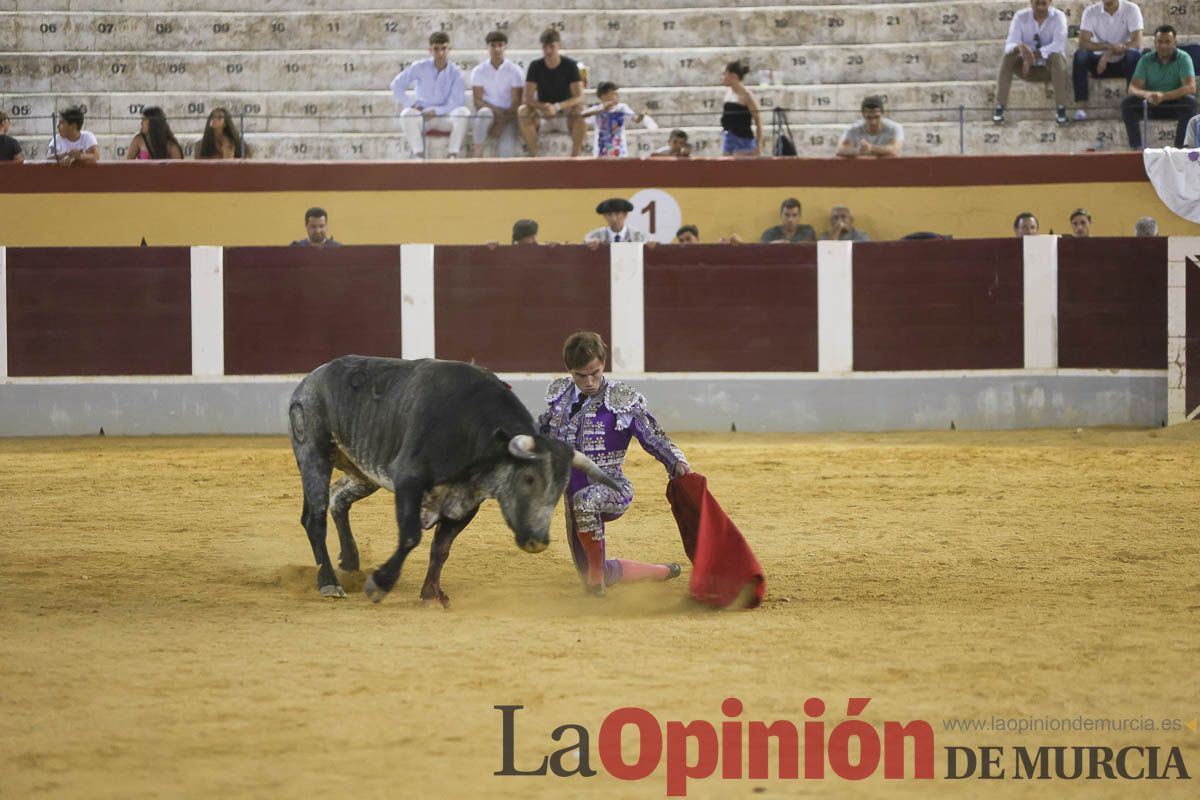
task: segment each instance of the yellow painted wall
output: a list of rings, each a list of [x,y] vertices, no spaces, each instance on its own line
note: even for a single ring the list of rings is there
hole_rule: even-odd
[[[283,245],[304,236],[303,215],[308,206],[323,206],[330,214],[330,234],[345,244],[380,244],[410,242],[468,244],[508,240],[513,220],[524,216],[539,220],[542,240],[579,242],[587,231],[604,223],[593,208],[604,197],[633,194],[644,187],[604,189],[312,192],[3,194],[0,186],[0,246],[122,246],[139,244],[143,237],[152,245]],[[855,212],[857,225],[877,240],[895,239],[915,230],[930,230],[966,239],[1011,236],[1012,220],[1019,211],[1033,211],[1041,222],[1043,233],[1070,234],[1068,214],[1081,205],[1092,211],[1094,236],[1130,236],[1137,217],[1155,216],[1161,235],[1200,235],[1200,227],[1176,216],[1159,201],[1149,182],[918,188],[665,188],[680,204],[684,222],[699,225],[704,242],[735,233],[752,242],[763,229],[778,222],[778,202],[792,194],[802,200],[804,221],[822,231],[832,205],[848,204]]]

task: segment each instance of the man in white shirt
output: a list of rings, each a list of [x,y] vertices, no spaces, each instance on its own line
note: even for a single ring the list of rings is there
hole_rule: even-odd
[[[628,213],[634,210],[634,206],[627,200],[622,198],[611,198],[599,203],[595,212],[604,216],[607,225],[588,232],[584,241],[592,250],[602,243],[645,242],[646,238],[642,231],[628,228],[626,221]]]
[[[70,107],[62,112],[57,123],[57,133],[48,145],[47,159],[56,161],[60,166],[69,166],[86,163],[96,163],[99,159],[98,141],[93,133],[82,129],[84,121],[84,113],[80,107]]]
[[[1056,106],[1055,120],[1060,126],[1068,123],[1065,106],[1067,87],[1066,43],[1068,32],[1065,13],[1051,7],[1053,0],[1030,0],[1030,7],[1016,12],[1011,22],[999,70],[996,97],[997,104],[991,119],[996,124],[1003,123],[1013,75],[1018,74],[1027,82],[1051,82]]]
[[[1141,55],[1143,16],[1138,6],[1128,0],[1103,0],[1087,7],[1083,12],[1079,28],[1078,48],[1074,54],[1072,74],[1074,97],[1077,104],[1086,104],[1089,93],[1088,73],[1097,78],[1125,77],[1128,85]],[[1075,114],[1075,120],[1087,119],[1086,110],[1079,108]]]
[[[470,80],[476,112],[473,128],[474,157],[482,157],[487,138],[499,136],[498,153],[501,158],[513,157],[517,141],[516,111],[520,104],[524,86],[524,70],[505,57],[508,40],[505,33],[497,30],[489,33],[485,39],[490,57],[472,69]]]
[[[450,131],[449,144],[449,157],[456,158],[464,140],[471,113],[465,104],[465,87],[461,70],[449,62],[450,40],[447,34],[439,31],[432,34],[429,39],[430,58],[414,62],[391,81],[390,88],[397,99],[404,107],[400,115],[401,126],[415,158],[424,158],[424,132],[428,130]],[[410,100],[406,92],[413,83],[417,85],[414,97]]]

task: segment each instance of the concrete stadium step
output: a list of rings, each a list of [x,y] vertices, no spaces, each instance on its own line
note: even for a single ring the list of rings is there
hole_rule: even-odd
[[[447,8],[467,9],[502,10],[517,8],[530,9],[556,9],[560,8],[595,10],[645,8],[644,0],[515,0],[439,0],[436,5]],[[67,7],[73,11],[98,11],[115,10],[126,12],[151,12],[163,10],[164,0],[0,0],[0,11],[55,11]],[[166,5],[177,7],[170,10],[201,11],[233,11],[241,6],[234,0],[166,0]],[[318,0],[258,0],[254,5],[264,11],[311,11],[323,9],[326,5]],[[728,3],[723,0],[656,0],[656,8],[726,8]],[[790,6],[866,5],[878,4],[879,0],[792,0],[786,5],[762,3],[767,6],[784,8]],[[387,7],[406,10],[427,9],[436,4],[431,0],[388,0]],[[381,4],[380,0],[340,0],[339,5],[347,10],[378,9]],[[919,0],[901,0],[890,5],[914,5]]]
[[[395,132],[399,107],[387,90],[331,92],[138,92],[91,93],[67,96],[49,93],[0,95],[0,108],[8,112],[16,129],[29,125],[49,128],[51,115],[76,102],[86,109],[89,129],[99,133],[136,131],[143,107],[160,106],[174,126],[190,119],[199,128],[212,108],[223,107],[236,117],[246,116],[260,130],[271,132]],[[862,97],[874,94],[884,96],[889,116],[900,121],[956,121],[960,104],[969,122],[988,120],[994,101],[995,81],[946,81],[933,83],[816,85],[810,86],[754,87],[768,125],[770,108],[786,107],[793,122],[833,123],[857,121]],[[635,110],[649,113],[662,128],[712,124],[720,112],[721,87],[624,88],[621,98]],[[1010,95],[1009,116],[1014,119],[1049,115],[1052,106],[1046,86],[1016,82]],[[1122,80],[1091,81],[1091,115],[1115,117],[1126,86]]]
[[[325,90],[367,90],[384,88],[405,65],[426,55],[426,51],[339,51],[282,51],[247,53],[76,52],[0,55],[0,92],[88,92],[99,86],[121,91],[191,91],[302,90],[318,86]],[[609,79],[623,86],[717,86],[727,62],[748,56],[753,73],[775,84],[863,83],[880,76],[896,82],[944,81],[951,74],[961,80],[985,80],[995,78],[995,42],[962,41],[903,44],[754,48],[693,48],[673,50],[571,50],[568,54],[588,65],[590,86]],[[471,68],[482,59],[483,52],[457,51],[457,64]],[[513,60],[526,62],[538,54],[517,50]]]
[[[539,33],[550,26],[563,32],[565,45],[572,48],[651,47],[709,46],[715,39],[735,39],[738,46],[770,46],[817,40],[824,44],[870,44],[971,39],[1004,40],[1014,8],[989,0],[960,0],[956,2],[891,4],[826,4],[815,6],[764,6],[738,9],[702,8],[606,9],[576,8],[416,9],[408,12],[371,10],[180,11],[80,10],[0,12],[0,40],[13,42],[13,50],[29,52],[84,50],[116,51],[202,50],[391,49],[418,47],[432,31],[447,31],[459,47],[480,46],[486,33],[497,28],[509,31],[513,47],[536,48]],[[1177,0],[1154,0],[1141,6],[1148,19],[1170,18],[1183,36],[1196,31],[1197,15]],[[1087,2],[1077,0],[1058,5],[1076,25]]]
[[[1000,126],[976,123],[965,127],[960,146],[960,129],[956,123],[924,122],[906,124],[905,155],[954,155],[961,151],[970,154],[1007,154],[1053,152],[1082,152],[1094,149],[1124,149],[1127,143],[1120,120],[1092,120],[1059,128],[1052,121],[1025,120]],[[400,133],[354,134],[332,133],[266,133],[247,123],[246,138],[255,160],[403,160],[411,158],[410,150]],[[833,157],[844,125],[801,124],[792,126],[799,156],[813,158]],[[720,129],[713,127],[687,127],[697,157],[720,156]],[[666,142],[667,131],[629,130],[630,148],[635,155],[645,156]],[[132,134],[97,134],[105,161],[123,158]],[[562,134],[544,135],[538,148],[542,156],[567,157],[570,149],[570,139]],[[31,160],[44,158],[49,137],[13,130]],[[1169,145],[1173,136],[1174,123],[1151,121],[1149,143],[1153,146]],[[177,128],[177,136],[189,157],[200,137],[200,128],[190,125]],[[431,138],[426,146],[430,159],[446,156],[446,137]],[[771,150],[772,137],[768,131],[766,152]],[[469,154],[469,145],[461,155]]]
[[[14,49],[29,52],[84,50],[153,51],[158,50],[189,51],[359,49],[402,49],[422,46],[432,31],[447,31],[456,47],[481,47],[487,33],[498,28],[509,32],[511,46],[536,50],[540,32],[548,27],[560,30],[568,48],[642,48],[707,46],[718,40],[735,39],[740,46],[776,46],[816,40],[824,44],[883,43],[956,40],[969,33],[972,38],[1004,38],[1008,24],[995,4],[961,3],[948,10],[946,3],[927,3],[904,6],[871,6],[716,9],[490,11],[442,9],[401,13],[395,11],[156,13],[73,12],[0,14],[0,34],[16,44]]]

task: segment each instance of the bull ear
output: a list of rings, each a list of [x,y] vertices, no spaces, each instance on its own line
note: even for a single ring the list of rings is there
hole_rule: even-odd
[[[520,459],[527,460],[534,460],[540,457],[535,448],[535,441],[534,437],[527,435],[516,435],[511,438],[508,443],[508,449],[510,454]]]

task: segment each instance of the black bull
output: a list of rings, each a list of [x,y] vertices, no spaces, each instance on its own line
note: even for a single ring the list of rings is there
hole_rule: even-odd
[[[326,544],[327,512],[333,516],[341,547],[338,566],[347,571],[359,570],[359,554],[349,523],[349,507],[382,486],[394,492],[399,541],[395,553],[366,580],[365,593],[377,603],[394,587],[407,554],[420,543],[422,529],[436,526],[428,570],[420,595],[427,604],[450,602],[440,585],[441,570],[456,536],[471,522],[483,500],[495,497],[520,549],[535,553],[548,547],[550,519],[573,466],[586,471],[594,480],[612,485],[611,478],[568,444],[538,435],[531,415],[507,385],[489,371],[463,362],[344,356],[319,367],[302,380],[291,397],[288,426],[303,485],[304,503],[301,519],[318,565],[317,584],[322,596],[346,597],[335,573]],[[329,487],[334,466],[345,474]]]

